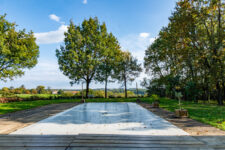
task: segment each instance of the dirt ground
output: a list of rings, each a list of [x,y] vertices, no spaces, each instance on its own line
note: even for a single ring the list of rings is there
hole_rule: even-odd
[[[32,124],[49,117],[54,115],[65,110],[70,108],[76,105],[78,105],[78,103],[62,103],[60,104],[52,104],[44,106],[26,110],[19,111],[7,114],[1,115],[0,116],[0,134],[8,134],[15,131],[19,129],[27,126]]]
[[[203,123],[197,121],[189,118],[185,118],[179,119],[181,118],[176,118],[174,113],[172,112],[170,112],[161,108],[152,108],[150,104],[140,103],[139,103],[141,106],[147,109],[157,115],[161,117],[178,127],[182,129],[188,133],[193,136],[212,136],[219,135],[223,136],[225,135],[225,131],[223,131],[219,129]]]

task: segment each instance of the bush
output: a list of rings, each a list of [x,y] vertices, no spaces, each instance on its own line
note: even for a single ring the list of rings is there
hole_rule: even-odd
[[[60,95],[63,97],[68,98],[75,96],[73,95],[75,94],[68,92],[67,92]]]
[[[104,91],[100,90],[92,92],[95,94],[93,94],[95,98],[104,98],[105,96],[105,95]]]
[[[159,96],[155,94],[152,94],[150,98],[154,101],[159,101]]]
[[[17,97],[1,97],[0,99],[0,103],[4,103],[15,102],[22,101],[22,99]]]

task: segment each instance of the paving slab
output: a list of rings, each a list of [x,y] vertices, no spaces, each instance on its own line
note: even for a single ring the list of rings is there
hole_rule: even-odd
[[[80,134],[78,135],[18,135],[0,135],[0,150],[61,150],[115,150],[113,149],[120,150],[134,150],[138,149],[142,150],[146,149],[151,150],[224,150],[225,146],[223,143],[213,142],[212,140],[208,141],[206,137],[202,137],[198,136],[199,137],[183,136],[151,136],[127,135],[103,134],[105,135],[97,134]],[[224,140],[224,137],[220,137],[212,136],[214,141],[219,140]]]
[[[67,110],[56,115],[43,120],[24,128],[18,130],[10,134],[17,135],[66,135],[89,134],[104,134],[139,135],[183,135],[189,135],[188,133],[170,123],[140,106],[135,103],[85,103]]]

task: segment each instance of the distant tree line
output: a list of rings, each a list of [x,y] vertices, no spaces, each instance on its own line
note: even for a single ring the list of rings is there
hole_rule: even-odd
[[[174,11],[169,19],[169,24],[165,27],[162,28],[156,40],[148,48],[145,52],[145,60],[144,64],[147,73],[148,73],[154,76],[151,80],[145,79],[143,83],[148,89],[148,94],[156,94],[169,97],[174,98],[176,92],[181,92],[184,100],[192,100],[196,102],[199,99],[204,100],[208,100],[212,99],[217,100],[218,105],[223,105],[223,100],[225,100],[225,51],[224,47],[225,27],[225,14],[224,10],[225,6],[224,1],[220,0],[180,0],[176,5],[175,11]]]
[[[3,96],[8,96],[16,94],[52,94],[52,91],[49,86],[46,90],[45,87],[46,86],[41,86],[41,85],[36,87],[35,89],[26,89],[24,85],[21,85],[21,86],[17,88],[11,87],[10,88],[4,87],[0,90],[0,94]]]

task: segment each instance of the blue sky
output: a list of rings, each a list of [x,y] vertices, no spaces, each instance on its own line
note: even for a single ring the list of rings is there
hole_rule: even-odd
[[[52,88],[73,88],[77,89],[81,86],[79,85],[70,86],[68,78],[62,74],[58,68],[57,60],[55,54],[56,48],[63,44],[64,33],[71,18],[76,25],[81,24],[84,19],[97,16],[101,22],[105,21],[108,31],[112,32],[118,39],[123,50],[129,50],[142,64],[145,49],[152,43],[162,27],[168,25],[168,18],[173,10],[174,9],[176,0],[0,0],[0,14],[6,13],[8,21],[16,22],[19,29],[25,28],[27,31],[32,30],[37,38],[37,42],[40,48],[40,55],[38,63],[35,67],[30,70],[26,70],[24,76],[16,78],[12,81],[8,81],[5,83],[0,81],[0,87],[9,86],[17,87],[23,84],[28,88],[34,88],[38,85],[50,86]],[[103,84],[96,83],[93,81],[90,88],[104,88]],[[122,86],[116,82],[116,83],[109,84],[109,88],[117,88]],[[138,83],[146,76],[143,72],[136,80]],[[129,87],[134,87],[136,84],[130,84]]]

